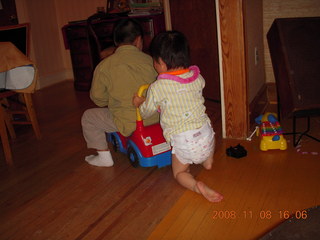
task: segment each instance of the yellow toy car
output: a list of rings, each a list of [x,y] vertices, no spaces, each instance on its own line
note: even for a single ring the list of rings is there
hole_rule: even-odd
[[[257,136],[261,135],[260,136],[261,140],[260,145],[260,150],[265,151],[272,149],[276,149],[285,150],[287,149],[287,142],[283,135],[283,131],[277,119],[277,115],[274,113],[270,113],[268,112],[262,115],[261,115],[254,120],[260,125],[257,132]]]

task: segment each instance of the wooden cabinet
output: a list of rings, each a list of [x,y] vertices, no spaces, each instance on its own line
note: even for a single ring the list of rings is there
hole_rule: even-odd
[[[96,66],[99,62],[99,54],[96,48],[93,40],[89,33],[86,21],[67,24],[62,29],[66,49],[70,50],[72,64],[74,76],[74,86],[76,90],[85,91],[90,90],[93,73]],[[144,31],[144,52],[148,52],[149,46],[153,37],[158,33],[165,30],[164,14],[156,14],[158,15],[139,16],[131,17],[139,20]],[[120,18],[112,18],[96,21],[94,25],[97,34],[102,43],[103,47],[113,46],[112,33],[114,24]]]

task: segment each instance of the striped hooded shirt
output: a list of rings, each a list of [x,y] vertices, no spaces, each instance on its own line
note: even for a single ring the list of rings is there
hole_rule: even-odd
[[[205,85],[205,81],[201,75],[198,66],[191,66],[187,71],[183,71],[180,75],[179,71],[160,74],[155,82],[150,85],[147,92],[147,96],[145,102],[140,106],[140,110],[142,118],[147,118],[157,111],[160,112],[160,122],[166,142],[171,142],[171,136],[190,130],[201,128],[206,123],[211,121],[205,112],[204,99],[202,95],[202,91]]]

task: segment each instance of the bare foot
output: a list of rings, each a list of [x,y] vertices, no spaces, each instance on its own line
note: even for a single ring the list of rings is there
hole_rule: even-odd
[[[203,183],[204,182],[198,181],[196,184],[196,186],[199,190],[200,192],[208,201],[213,202],[220,202],[223,198],[223,196],[219,193],[213,190]]]

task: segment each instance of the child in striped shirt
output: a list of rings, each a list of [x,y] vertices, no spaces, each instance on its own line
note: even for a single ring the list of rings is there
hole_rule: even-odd
[[[197,66],[190,66],[189,53],[189,48],[187,40],[182,33],[175,31],[169,31],[161,33],[154,38],[151,45],[151,52],[154,62],[154,66],[159,75],[156,81],[151,84],[148,90],[146,98],[135,95],[133,98],[133,104],[140,109],[142,118],[147,118],[157,111],[160,112],[160,122],[166,141],[170,143],[172,147],[172,168],[175,179],[183,186],[202,195],[211,202],[219,202],[223,199],[222,195],[212,189],[204,183],[195,179],[190,172],[190,164],[202,164],[204,168],[208,170],[212,168],[214,148],[215,143],[214,134],[209,118],[205,112],[204,99],[201,92],[206,84]]]

